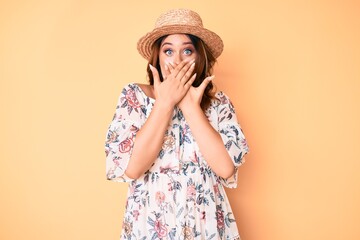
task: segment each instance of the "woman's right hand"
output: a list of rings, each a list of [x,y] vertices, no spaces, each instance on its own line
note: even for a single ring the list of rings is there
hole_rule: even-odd
[[[156,68],[151,65],[149,65],[153,75],[154,83],[154,91],[155,97],[157,102],[162,104],[170,108],[174,108],[175,105],[179,103],[186,94],[192,85],[196,77],[196,74],[192,74],[195,66],[195,62],[193,59],[192,61],[184,60],[179,64],[170,72],[167,66],[167,72],[163,75],[166,75],[163,82],[160,81],[159,73]]]

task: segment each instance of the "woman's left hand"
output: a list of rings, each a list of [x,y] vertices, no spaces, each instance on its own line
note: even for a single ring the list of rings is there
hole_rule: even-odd
[[[196,106],[200,106],[201,101],[205,90],[210,81],[214,79],[214,76],[210,76],[206,78],[205,78],[201,84],[199,85],[201,86],[195,87],[191,86],[189,90],[188,90],[186,94],[178,104],[178,106],[183,112],[192,107]]]

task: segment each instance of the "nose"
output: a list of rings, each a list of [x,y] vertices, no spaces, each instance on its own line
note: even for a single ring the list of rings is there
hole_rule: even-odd
[[[177,53],[176,53],[174,57],[174,62],[176,65],[181,64],[179,63],[183,60],[181,54]]]

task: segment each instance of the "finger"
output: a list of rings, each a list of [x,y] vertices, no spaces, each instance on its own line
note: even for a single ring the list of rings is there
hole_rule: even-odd
[[[163,74],[164,81],[167,77],[168,76],[172,73],[170,71],[169,64],[167,63],[165,63],[165,70]]]
[[[180,80],[182,79],[185,74],[191,66],[195,61],[196,60],[187,61],[189,60],[183,60],[180,64],[176,66],[174,73],[175,77]]]
[[[215,77],[214,75],[212,76],[208,76],[210,77],[205,78],[198,88],[202,93],[204,92],[207,86]]]
[[[183,78],[179,78],[182,83],[185,84],[188,82],[192,75],[195,67],[195,63],[194,61],[186,71],[186,67],[184,67],[181,71],[185,72],[183,73],[185,74],[181,77]],[[180,76],[180,75],[181,74],[177,75]]]
[[[169,71],[172,73],[175,69],[175,65],[174,67],[173,63],[169,62],[168,67],[169,67]]]
[[[152,73],[154,81],[154,86],[155,88],[160,85],[161,82],[160,81],[159,74],[156,68],[154,67],[150,64],[149,65],[150,69]]]
[[[188,80],[184,86],[187,91],[192,85],[196,78],[196,74],[197,76],[196,72],[195,74],[193,74],[191,78]]]

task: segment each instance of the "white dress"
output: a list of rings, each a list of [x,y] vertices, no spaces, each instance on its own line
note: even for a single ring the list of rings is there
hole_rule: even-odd
[[[106,152],[106,172],[108,181],[129,182],[129,186],[126,207],[121,235],[121,239],[141,240],[166,239],[172,240],[209,239],[240,239],[236,224],[224,187],[236,188],[237,184],[237,169],[232,177],[224,179],[216,175],[208,165],[201,153],[182,114],[181,110],[175,106],[172,119],[165,134],[162,148],[154,164],[139,179],[130,179],[124,174],[132,151],[137,132],[145,122],[151,111],[155,100],[147,96],[137,84],[129,84],[123,88],[119,98],[114,117],[107,132],[105,148]],[[249,151],[244,135],[236,118],[233,106],[227,96],[219,91],[216,96],[219,100],[213,100],[205,113],[211,124],[220,134],[236,169],[244,162],[243,156]]]

